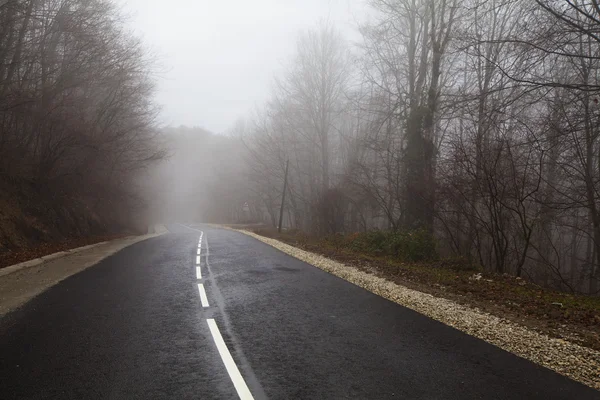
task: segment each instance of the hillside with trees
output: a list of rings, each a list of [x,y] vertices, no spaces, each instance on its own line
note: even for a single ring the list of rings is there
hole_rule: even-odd
[[[144,230],[146,212],[137,178],[147,167],[163,157],[164,153],[156,139],[156,108],[152,101],[153,87],[153,62],[147,55],[139,41],[125,29],[122,16],[111,1],[101,0],[80,1],[64,0],[9,0],[0,2],[0,252],[46,242],[54,242],[79,237]]]

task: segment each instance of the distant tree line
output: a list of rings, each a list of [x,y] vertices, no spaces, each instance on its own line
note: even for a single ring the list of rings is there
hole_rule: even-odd
[[[0,4],[0,190],[12,190],[18,194],[19,187],[26,186],[34,191],[38,203],[53,208],[68,208],[75,203],[99,217],[127,220],[140,204],[140,194],[137,188],[138,173],[164,155],[155,141],[155,108],[151,100],[153,86],[151,78],[152,62],[146,55],[139,41],[130,35],[112,1],[104,0],[2,0]]]
[[[217,135],[199,127],[178,126],[162,128],[161,133],[162,143],[169,156],[152,168],[144,190],[149,194],[150,204],[153,210],[151,214],[160,221],[173,221],[188,222],[194,220],[215,223],[249,222],[250,215],[244,215],[243,207],[250,185],[245,174],[245,157],[246,151],[241,141],[230,135]]]
[[[290,161],[289,185],[286,193],[284,227],[322,235],[378,229],[405,231],[425,230],[435,237],[442,255],[458,256],[492,271],[524,277],[540,284],[574,292],[598,293],[600,242],[600,9],[599,2],[578,0],[370,0],[374,17],[359,28],[363,39],[358,46],[350,47],[335,28],[325,23],[299,37],[295,58],[276,80],[270,101],[250,121],[237,126],[232,135],[243,142],[247,152],[242,166],[249,183],[239,187],[249,205],[253,218],[277,225],[286,161]]]

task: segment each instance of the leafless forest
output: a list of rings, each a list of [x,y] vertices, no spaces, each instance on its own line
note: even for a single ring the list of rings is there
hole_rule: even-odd
[[[75,234],[87,234],[139,222],[132,221],[140,212],[141,195],[136,180],[137,174],[153,161],[162,157],[164,152],[155,144],[155,107],[152,103],[153,82],[150,78],[153,66],[139,42],[124,30],[119,13],[110,1],[102,0],[0,0],[0,206],[1,210],[0,249],[21,245],[19,235],[26,242],[36,239],[54,239]]]
[[[295,56],[274,79],[271,99],[248,119],[238,121],[230,133],[227,155],[204,165],[215,173],[197,187],[211,188],[202,219],[233,222],[262,221],[277,227],[284,183],[285,166],[289,159],[289,175],[284,208],[283,227],[323,235],[373,230],[426,231],[434,236],[440,256],[461,258],[493,272],[506,273],[566,291],[598,293],[598,258],[600,254],[600,151],[599,128],[600,6],[597,1],[519,0],[373,0],[373,19],[359,27],[362,41],[349,44],[335,27],[325,22],[298,37]]]
[[[249,117],[238,120],[227,135],[215,135],[199,128],[157,128],[153,92],[153,63],[138,41],[124,29],[117,11],[108,0],[6,0],[0,3],[0,184],[12,193],[21,193],[25,210],[33,197],[45,199],[42,215],[49,221],[77,209],[100,223],[132,223],[133,216],[154,214],[154,218],[236,223],[260,221],[277,228],[288,160],[289,171],[284,203],[283,228],[321,236],[378,230],[426,233],[434,238],[440,257],[455,257],[481,266],[487,271],[514,275],[560,290],[598,294],[600,246],[600,1],[588,0],[370,0],[371,16],[357,27],[361,40],[351,42],[332,24],[324,21],[299,34],[294,55],[273,79],[270,99]]]

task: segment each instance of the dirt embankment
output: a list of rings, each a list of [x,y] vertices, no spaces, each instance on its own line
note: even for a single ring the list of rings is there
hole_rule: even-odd
[[[0,179],[0,268],[60,251],[105,241],[133,234],[144,234],[146,230],[132,222],[132,218],[118,214],[117,207],[111,210],[111,205],[96,204],[92,201],[68,196],[42,190],[30,183],[8,183]]]

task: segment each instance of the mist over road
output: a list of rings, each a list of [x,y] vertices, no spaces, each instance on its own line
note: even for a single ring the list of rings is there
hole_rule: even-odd
[[[132,245],[90,268],[63,281],[14,312],[0,318],[0,399],[248,399],[599,399],[598,392],[424,316],[386,300],[287,255],[241,233],[200,225],[169,225],[171,233]]]

